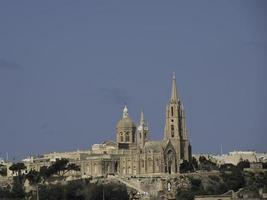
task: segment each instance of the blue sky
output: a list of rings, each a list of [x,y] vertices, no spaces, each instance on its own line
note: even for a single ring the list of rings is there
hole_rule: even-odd
[[[90,148],[92,144],[115,138],[115,125],[121,116],[124,103],[128,105],[130,115],[137,124],[142,107],[149,123],[152,139],[159,139],[163,138],[165,107],[170,96],[172,71],[176,73],[178,92],[185,106],[190,139],[194,153],[206,152],[219,153],[221,144],[224,152],[235,150],[247,150],[266,151],[267,131],[267,88],[267,30],[266,1],[66,1],[0,1],[0,157],[4,157],[7,151],[11,159],[33,154],[56,151],[65,151]]]

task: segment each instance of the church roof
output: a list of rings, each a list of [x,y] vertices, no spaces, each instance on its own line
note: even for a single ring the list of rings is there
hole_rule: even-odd
[[[125,106],[123,110],[123,115],[122,119],[119,120],[116,127],[119,128],[131,128],[136,127],[134,123],[129,116],[127,106]]]
[[[163,148],[162,141],[148,141],[147,143],[146,141],[144,148],[149,151],[150,150],[152,150],[154,152],[162,152],[163,150]]]
[[[103,141],[105,142],[101,143],[107,146],[117,146],[117,143],[111,140],[106,140],[108,141]]]
[[[118,122],[116,127],[119,128],[123,128],[121,127],[125,128],[129,128],[136,127],[134,123],[131,119],[130,117],[126,117],[128,118],[123,118],[120,120]]]

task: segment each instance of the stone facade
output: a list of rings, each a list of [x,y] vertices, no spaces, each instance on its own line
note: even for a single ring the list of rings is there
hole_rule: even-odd
[[[56,153],[46,154],[41,157],[26,161],[25,162],[29,171],[31,169],[39,170],[42,165],[49,165],[57,159],[64,158],[68,158],[72,162],[78,164],[81,168],[80,175],[85,176],[105,176],[109,174],[112,174],[120,176],[129,176],[153,174],[162,174],[166,173],[171,174],[179,173],[179,164],[184,160],[190,161],[191,157],[191,148],[188,137],[186,125],[185,112],[183,105],[180,98],[177,93],[175,74],[172,80],[171,98],[166,108],[166,120],[163,140],[157,141],[149,140],[149,129],[144,117],[144,113],[141,111],[140,121],[137,127],[128,113],[128,108],[125,106],[123,110],[122,117],[118,122],[116,126],[116,141],[106,141],[101,144],[94,144],[91,150],[82,152]],[[73,173],[68,175],[74,175],[78,172]]]
[[[172,80],[171,98],[166,108],[166,120],[164,133],[164,137],[162,140],[158,141],[149,140],[149,129],[145,120],[143,111],[141,112],[140,121],[137,127],[128,113],[128,108],[124,106],[122,117],[118,122],[116,126],[116,142],[110,141],[104,142],[103,144],[93,145],[92,150],[80,163],[83,175],[100,176],[111,174],[123,176],[133,175],[156,174],[169,173],[174,174],[179,172],[179,165],[182,160],[187,160],[188,162],[191,158],[191,148],[188,137],[184,108],[180,98],[177,93],[175,74]]]

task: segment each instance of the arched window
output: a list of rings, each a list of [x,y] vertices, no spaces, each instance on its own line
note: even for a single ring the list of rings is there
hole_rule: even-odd
[[[130,141],[129,132],[126,132],[125,137],[125,142],[129,142]]]
[[[152,158],[148,158],[148,168],[149,172],[153,172],[153,162]]]
[[[156,158],[156,165],[159,166],[160,164],[159,160],[160,159]]]
[[[173,107],[171,107],[171,115],[173,118]]]
[[[157,172],[159,170],[160,166],[160,162],[158,158],[156,158],[155,165]]]
[[[123,142],[123,133],[120,133],[120,141]]]
[[[144,168],[144,160],[142,158],[141,163],[141,167]]]
[[[174,125],[171,125],[171,136],[174,137]]]
[[[168,150],[166,159],[166,163],[167,169],[166,167],[166,172],[170,173],[170,174],[174,172],[174,167],[175,157],[174,153],[171,149],[169,150]]]

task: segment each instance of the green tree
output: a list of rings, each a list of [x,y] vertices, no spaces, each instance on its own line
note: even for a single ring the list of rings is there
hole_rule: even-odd
[[[40,175],[42,178],[44,182],[50,177],[51,177],[53,173],[51,169],[50,168],[46,166],[42,166],[40,169],[39,174],[40,172]]]
[[[90,183],[89,181],[83,180],[75,180],[77,181],[72,181],[65,185],[41,185],[40,188],[39,193],[40,199],[53,200],[57,200],[61,199],[68,200],[96,200],[103,199],[103,195],[104,195],[105,199],[114,200],[128,200],[129,198],[127,191],[126,186],[119,184],[114,183],[110,184],[108,184],[102,185],[104,184]]]
[[[13,175],[16,171],[19,177],[20,175],[21,177],[22,171],[23,170],[27,169],[26,168],[25,164],[23,163],[16,163],[12,164],[9,168],[13,173]]]
[[[17,177],[13,177],[13,183],[11,192],[13,200],[14,199],[23,199],[25,197],[25,193],[22,182],[20,176],[15,176]]]
[[[4,165],[0,164],[0,176],[7,176],[7,167]]]
[[[246,173],[246,188],[247,188],[252,191],[253,190],[257,190],[257,192],[259,188],[266,188],[267,186],[267,172],[262,172],[258,173]]]
[[[20,163],[15,163],[10,166],[9,169],[14,173],[12,174],[16,173],[16,176],[13,178],[17,181],[22,185],[24,181],[24,177],[25,178],[23,174],[22,176],[22,171],[26,169],[26,167],[24,163],[22,163],[18,162]]]
[[[193,200],[194,198],[194,194],[189,190],[182,189],[178,189],[178,190],[176,194],[176,199],[179,200]]]
[[[217,163],[215,163],[210,160],[206,159],[206,157],[204,156],[200,156],[199,159],[199,169],[204,170],[210,171],[213,170],[217,170],[218,168],[216,164]]]
[[[74,171],[80,171],[80,167],[77,165],[73,163],[69,163],[69,160],[64,158],[57,160],[52,164],[52,165],[47,168],[47,175],[48,175],[52,176],[50,175],[57,174],[59,176],[63,176],[68,172],[73,170]]]
[[[62,177],[68,172],[71,171],[80,171],[80,166],[77,165],[73,163],[69,163],[69,162],[67,159],[63,158],[64,159],[57,160],[49,166],[42,166],[40,169],[39,174],[38,174],[35,172],[34,172],[35,174],[34,175],[39,175],[40,179],[44,182],[48,180],[51,176],[56,175]]]
[[[39,199],[52,200],[62,200],[67,198],[64,198],[65,186],[63,185],[41,185],[39,188]]]
[[[188,162],[187,160],[183,160],[183,161],[180,165],[180,171],[181,173],[192,172],[194,169],[192,163]]]
[[[205,156],[200,156],[199,159],[200,164],[202,164],[206,163],[207,160]]]
[[[196,158],[194,157],[193,157],[191,162],[192,164],[192,166],[194,170],[195,171],[199,169],[198,162]]]
[[[219,167],[220,171],[223,172],[228,171],[232,171],[237,170],[237,167],[235,165],[228,163],[230,164],[224,164]]]
[[[249,168],[250,166],[250,162],[247,160],[242,160],[237,164],[237,168],[241,169],[239,170],[244,170],[244,168]]]
[[[26,177],[25,177],[29,182],[31,185],[35,185],[39,183],[41,180],[41,176],[40,172],[38,172],[35,170],[30,170],[26,175]]]
[[[61,175],[63,175],[70,171],[80,171],[80,166],[79,166],[74,163],[71,163],[67,164],[67,165],[63,171],[63,174]]]
[[[226,173],[224,172],[222,173],[222,177],[224,182],[227,187],[228,190],[232,190],[236,191],[240,188],[244,187],[245,185],[245,181],[243,173],[238,169],[236,169],[232,170],[230,173]]]

